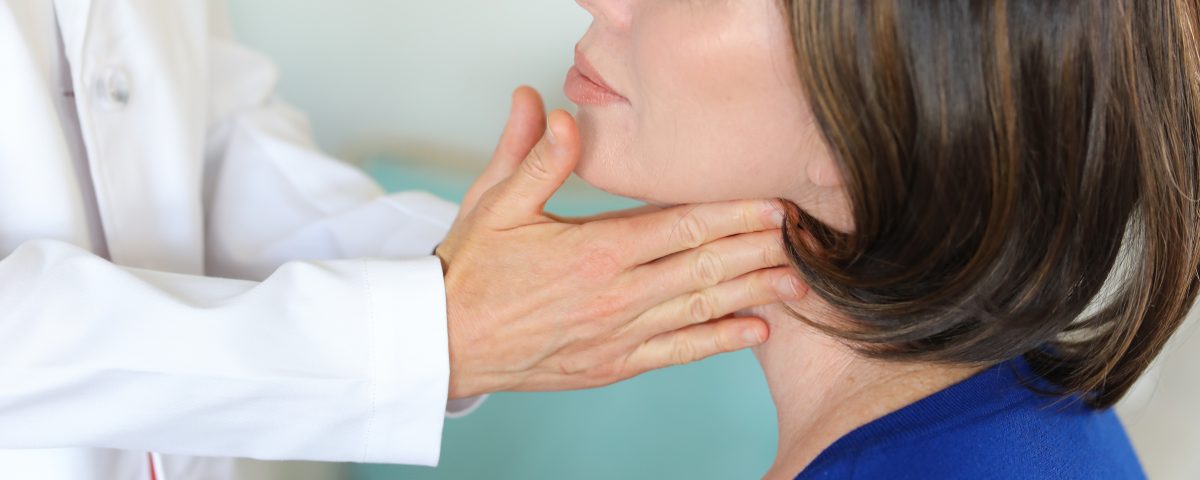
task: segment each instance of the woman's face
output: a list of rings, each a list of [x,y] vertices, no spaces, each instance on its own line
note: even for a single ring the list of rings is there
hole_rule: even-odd
[[[584,156],[576,173],[593,185],[609,192],[658,204],[677,204],[751,198],[785,197],[831,224],[843,224],[834,198],[840,198],[835,167],[818,132],[801,87],[784,12],[778,0],[576,0],[595,17],[592,25],[577,47],[577,62],[564,87],[569,98],[579,105],[578,116],[584,143]]]

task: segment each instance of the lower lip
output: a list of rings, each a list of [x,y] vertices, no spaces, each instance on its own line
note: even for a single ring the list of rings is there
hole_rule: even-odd
[[[606,105],[621,102],[627,102],[627,99],[614,91],[595,82],[582,74],[576,67],[572,67],[568,72],[564,87],[564,92],[568,99],[579,105]]]

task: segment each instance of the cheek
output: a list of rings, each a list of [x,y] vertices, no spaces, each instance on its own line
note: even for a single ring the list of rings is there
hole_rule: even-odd
[[[634,153],[636,148],[633,114],[628,107],[607,106],[602,108],[590,107],[580,109],[576,115],[582,139],[581,160],[574,173],[592,186],[613,194],[654,203],[653,186],[646,180],[654,177],[648,169],[654,167],[653,163],[640,161],[640,157]]]
[[[710,9],[703,14],[675,15],[677,22],[661,21],[656,28],[646,28],[643,35],[634,37],[633,50],[640,88],[647,95],[638,106],[631,151],[659,179],[673,179],[656,185],[652,193],[665,203],[684,203],[742,198],[783,196],[802,178],[803,164],[798,159],[803,147],[801,131],[806,127],[802,97],[786,31],[772,31],[761,27],[779,19],[768,19],[742,9]]]
[[[759,7],[748,6],[752,0],[726,0],[692,8],[678,2],[641,2],[629,34],[618,43],[626,69],[631,105],[580,108],[579,119],[585,143],[584,159],[576,173],[593,185],[616,194],[660,204],[690,203],[743,198],[790,197],[803,178],[807,131],[812,128],[802,96],[786,25],[770,1]]]

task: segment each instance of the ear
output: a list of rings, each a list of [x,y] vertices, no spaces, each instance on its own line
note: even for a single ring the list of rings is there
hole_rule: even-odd
[[[807,163],[806,172],[809,181],[818,187],[831,188],[839,187],[843,185],[843,179],[840,170],[830,155],[819,155],[814,157]]]

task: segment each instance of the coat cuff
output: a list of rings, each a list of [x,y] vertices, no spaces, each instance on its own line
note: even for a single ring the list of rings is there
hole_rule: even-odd
[[[396,463],[435,466],[438,462],[448,395],[449,362],[444,283],[440,262],[435,256],[406,260],[364,260],[364,272],[366,280],[370,339],[371,417],[366,426],[364,451],[361,461],[365,463]]]
[[[388,197],[393,206],[404,211],[410,216],[424,218],[431,224],[440,226],[435,231],[436,242],[429,246],[429,255],[436,255],[436,248],[441,243],[451,227],[459,209],[457,205],[427,193],[418,191],[408,191],[393,194]],[[461,399],[449,400],[445,407],[445,417],[450,418],[461,418],[473,413],[487,400],[488,394]],[[383,251],[384,256],[393,257],[400,256],[395,253],[411,247],[413,240],[410,236],[399,233],[388,242]]]
[[[490,395],[483,395],[459,399],[448,400],[445,413],[447,418],[461,418],[471,414],[479,408],[486,400]]]

